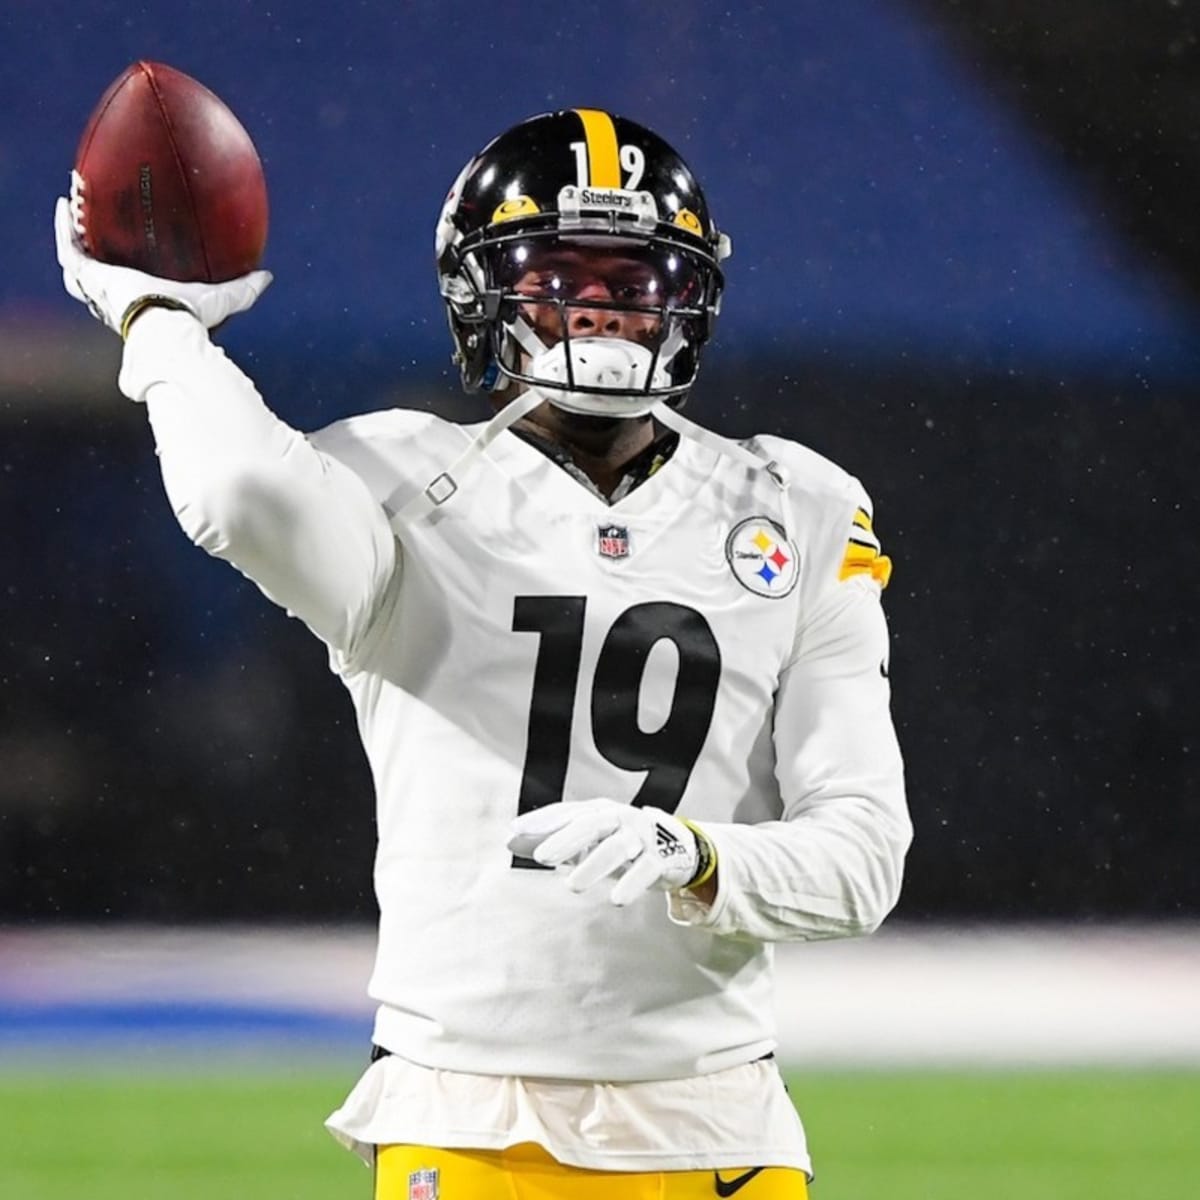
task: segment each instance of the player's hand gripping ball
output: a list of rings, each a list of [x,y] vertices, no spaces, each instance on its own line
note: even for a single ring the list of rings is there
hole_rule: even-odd
[[[249,135],[228,107],[208,89],[184,73],[160,63],[136,61],[107,88],[88,121],[79,145],[72,177],[70,208],[74,231],[87,255],[105,263],[133,268],[151,276],[179,281],[222,282],[242,276],[259,266],[265,248],[268,220],[267,191],[261,162]]]
[[[247,134],[223,102],[193,79],[162,64],[139,62],[130,67],[108,88],[88,122],[77,153],[70,198],[59,199],[55,216],[56,250],[66,290],[108,326],[125,336],[136,315],[152,304],[188,310],[211,330],[231,315],[249,308],[271,281],[270,273],[256,269],[265,244],[267,224],[266,190],[260,160]]]
[[[64,286],[69,294],[86,305],[95,317],[124,337],[134,317],[146,307],[157,304],[188,311],[209,329],[215,328],[230,316],[250,308],[273,279],[269,272],[257,270],[229,281],[219,283],[181,282],[157,278],[131,268],[103,263],[85,254],[73,229],[68,199],[59,197],[55,213],[55,234],[57,257],[63,273]]]

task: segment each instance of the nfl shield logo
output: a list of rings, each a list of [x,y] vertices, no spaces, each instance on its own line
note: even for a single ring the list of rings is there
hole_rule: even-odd
[[[630,550],[628,528],[613,525],[599,526],[598,533],[598,553],[603,557],[615,559],[627,557]]]
[[[439,1194],[439,1188],[438,1184],[439,1172],[437,1168],[418,1170],[409,1174],[408,1191],[408,1200],[438,1200]]]

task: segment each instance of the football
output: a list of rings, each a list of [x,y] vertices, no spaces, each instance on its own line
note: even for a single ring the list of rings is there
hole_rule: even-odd
[[[187,74],[157,62],[139,61],[127,68],[106,90],[88,121],[78,147],[71,183],[71,210],[74,227],[88,253],[103,262],[132,267],[158,277],[179,281],[224,282],[258,267],[266,244],[268,211],[264,172],[253,142],[237,118],[215,94]]]

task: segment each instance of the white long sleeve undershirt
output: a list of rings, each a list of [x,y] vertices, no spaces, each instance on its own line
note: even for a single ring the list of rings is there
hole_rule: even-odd
[[[270,599],[300,619],[328,645],[348,653],[356,632],[363,629],[386,581],[396,565],[396,544],[384,513],[359,477],[338,461],[319,453],[306,438],[269,410],[251,381],[211,342],[204,327],[188,314],[154,309],[136,320],[127,343],[119,384],[126,395],[147,405],[167,494],[181,527],[198,546],[233,565],[255,582]]]

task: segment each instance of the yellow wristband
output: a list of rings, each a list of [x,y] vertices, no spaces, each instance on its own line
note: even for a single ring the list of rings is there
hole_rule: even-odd
[[[718,861],[716,848],[706,833],[699,827],[687,819],[678,818],[696,837],[698,849],[698,865],[696,875],[683,887],[693,889],[709,881],[716,872]]]

